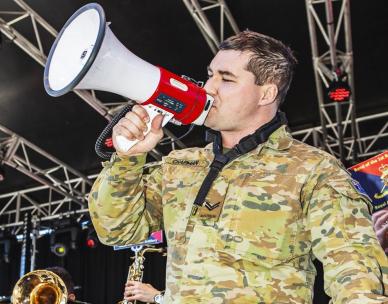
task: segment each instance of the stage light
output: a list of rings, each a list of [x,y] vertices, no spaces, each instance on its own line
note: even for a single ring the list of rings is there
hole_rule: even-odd
[[[112,148],[113,146],[113,141],[111,137],[109,139],[108,137],[105,141],[105,146],[109,148]]]
[[[11,247],[11,242],[16,242],[16,241],[15,237],[11,235],[8,231],[0,231],[0,261],[2,261],[2,260],[6,263],[10,263],[10,259],[11,253],[10,255]]]
[[[62,242],[58,242],[56,239],[56,232],[53,232],[50,236],[50,249],[52,253],[59,257],[65,257],[68,252],[67,246]]]
[[[97,241],[96,239],[92,237],[88,237],[87,242],[86,240],[87,247],[92,249],[97,247]]]
[[[69,249],[73,249],[73,250],[77,249],[77,244],[78,234],[80,230],[80,226],[71,218],[68,218],[60,220],[54,224],[53,231],[50,236],[50,244],[51,252],[60,257],[64,257],[68,253]],[[70,238],[68,237],[70,233]]]
[[[11,241],[8,239],[3,239],[5,240],[0,240],[0,260],[4,260],[5,263],[9,263],[10,261],[9,256],[10,258],[10,253]]]
[[[88,231],[86,241],[86,245],[87,247],[92,249],[96,248],[99,242],[95,231],[93,227],[91,225],[88,229]]]
[[[329,85],[328,90],[328,96],[330,101],[335,102],[342,102],[349,101],[351,94],[351,90],[347,80],[347,74],[339,70],[334,73],[335,77]]]
[[[68,252],[66,245],[65,245],[61,243],[54,243],[51,247],[51,252],[58,256],[59,257],[65,257]]]

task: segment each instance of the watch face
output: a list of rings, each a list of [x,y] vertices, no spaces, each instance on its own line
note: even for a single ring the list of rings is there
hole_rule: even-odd
[[[159,294],[154,297],[154,302],[158,304],[162,304],[163,302],[163,295]]]

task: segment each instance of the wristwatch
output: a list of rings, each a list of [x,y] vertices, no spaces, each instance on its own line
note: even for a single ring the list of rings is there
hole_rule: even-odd
[[[155,303],[159,304],[163,304],[164,296],[164,291],[162,291],[162,292],[154,296],[154,299],[153,299]]]

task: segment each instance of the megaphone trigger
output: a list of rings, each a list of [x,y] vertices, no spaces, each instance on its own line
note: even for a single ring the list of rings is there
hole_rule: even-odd
[[[146,105],[142,107],[147,111],[149,117],[149,121],[147,123],[147,131],[143,134],[146,136],[151,130],[151,124],[153,120],[157,115],[161,114],[164,116],[161,127],[162,126],[163,128],[167,123],[167,122],[171,120],[173,116],[173,114],[167,111],[165,111],[151,104]],[[126,152],[139,142],[139,140],[130,140],[125,137],[121,135],[116,136],[116,141],[118,145],[119,150],[122,152]]]

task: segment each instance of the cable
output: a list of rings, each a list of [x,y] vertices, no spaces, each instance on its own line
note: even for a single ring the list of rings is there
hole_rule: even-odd
[[[195,125],[193,124],[191,124],[189,130],[181,136],[175,139],[173,139],[167,140],[170,138],[165,138],[160,141],[159,144],[159,145],[163,146],[164,145],[171,144],[179,140],[180,140],[185,137],[194,129]]]

